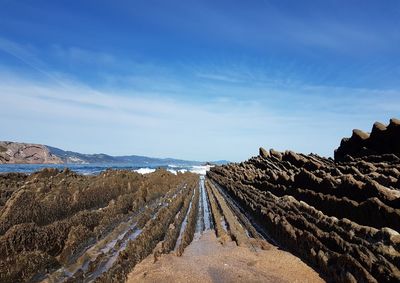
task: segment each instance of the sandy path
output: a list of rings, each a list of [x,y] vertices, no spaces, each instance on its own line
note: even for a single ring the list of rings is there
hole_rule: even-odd
[[[239,247],[233,242],[229,242],[222,246],[218,241],[213,230],[209,230],[202,235],[199,239],[195,240],[186,248],[182,257],[178,257],[172,254],[162,255],[155,264],[153,255],[149,256],[135,267],[128,277],[128,282],[239,282],[324,282],[317,273],[298,258],[287,252],[278,249],[274,246],[267,244],[268,249],[255,252],[246,247]]]

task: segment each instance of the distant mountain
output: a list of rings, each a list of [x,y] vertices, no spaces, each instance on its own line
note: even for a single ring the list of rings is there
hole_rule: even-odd
[[[0,164],[10,164],[14,163],[23,164],[61,164],[65,163],[80,164],[134,164],[141,167],[152,166],[165,166],[169,165],[186,166],[202,165],[207,162],[195,161],[190,161],[171,158],[155,158],[135,155],[123,156],[112,156],[105,154],[84,154],[71,151],[67,151],[57,148],[45,145],[10,142],[0,142]],[[228,163],[228,161],[214,161],[206,163],[219,165]]]
[[[134,164],[138,166],[154,165],[164,166],[172,164],[179,165],[200,165],[204,162],[196,161],[191,161],[169,158],[155,158],[143,156],[134,155],[124,156],[112,156],[105,154],[84,154],[70,151],[66,151],[50,146],[45,146],[49,149],[50,153],[60,158],[65,163],[79,163],[83,164],[87,163],[91,164],[95,163],[99,164],[103,163],[118,164]]]

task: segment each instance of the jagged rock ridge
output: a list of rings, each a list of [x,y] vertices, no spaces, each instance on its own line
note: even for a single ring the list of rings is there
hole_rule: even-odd
[[[335,152],[335,160],[340,161],[344,160],[346,156],[356,157],[380,154],[394,154],[400,157],[400,120],[392,118],[388,126],[378,122],[374,123],[370,134],[357,129],[353,130],[353,135],[349,138],[343,138],[339,147]]]
[[[356,131],[350,141],[345,141],[340,148],[337,162],[330,158],[324,158],[313,154],[307,155],[295,153],[291,151],[282,152],[260,149],[260,155],[242,163],[225,165],[212,168],[207,175],[211,182],[215,183],[241,206],[257,227],[283,247],[298,255],[325,275],[326,279],[336,282],[400,282],[400,161],[394,141],[399,141],[397,134],[398,120],[392,119],[388,128],[376,123],[370,135]],[[357,148],[369,148],[368,154],[360,154]],[[349,155],[353,157],[341,158],[341,154]],[[357,138],[362,147],[355,146]]]
[[[49,168],[29,175],[18,173],[0,174],[0,282],[40,282],[47,277],[46,282],[123,282],[125,273],[139,261],[151,253],[160,239],[164,239],[165,245],[163,252],[167,253],[174,248],[181,225],[192,199],[199,198],[198,176],[191,173],[173,174],[165,170],[161,170],[145,175],[125,170],[108,170],[95,176],[86,176],[77,174],[67,169],[62,171]],[[182,234],[186,237],[193,236],[194,232],[189,224]],[[179,247],[182,251],[189,244],[182,240]],[[172,223],[179,229],[170,230]]]

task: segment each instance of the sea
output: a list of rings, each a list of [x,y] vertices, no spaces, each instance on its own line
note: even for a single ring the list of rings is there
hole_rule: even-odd
[[[174,174],[186,172],[190,172],[195,173],[201,175],[205,175],[206,173],[212,166],[208,165],[177,165],[173,164],[160,166],[156,164],[146,166],[146,167],[134,165],[135,164],[0,164],[0,174],[3,173],[15,172],[31,174],[31,173],[39,171],[45,168],[56,168],[61,170],[67,168],[80,174],[87,175],[95,175],[100,173],[108,169],[121,170],[128,170],[137,172],[142,174],[146,174],[151,173],[155,171],[160,168],[162,168]]]

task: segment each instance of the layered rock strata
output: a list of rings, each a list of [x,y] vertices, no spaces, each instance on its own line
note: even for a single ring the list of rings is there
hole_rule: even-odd
[[[170,246],[165,248],[166,253],[176,241],[177,233],[168,233],[170,227],[175,221],[179,230],[181,222],[174,218],[177,214],[186,215],[193,194],[198,194],[198,175],[188,173],[175,175],[164,170],[159,170],[146,176],[134,172],[108,170],[96,176],[83,176],[68,170],[45,169],[31,175],[15,174],[15,173],[0,175],[1,204],[0,209],[0,282],[33,282],[45,280],[45,282],[123,282],[126,275],[139,260],[149,255],[160,241],[167,237]],[[193,231],[185,231],[181,249],[183,250],[193,237]]]
[[[324,275],[328,281],[343,282],[400,282],[400,277],[400,177],[400,159],[395,155],[370,155],[366,157],[354,157],[345,162],[335,162],[329,158],[323,158],[313,154],[309,155],[297,154],[291,151],[281,152],[260,149],[260,155],[245,162],[214,167],[207,174],[208,180],[216,186],[240,206],[256,227],[282,247],[294,253],[312,265]]]
[[[393,154],[400,158],[400,120],[392,118],[387,126],[378,122],[374,123],[371,132],[367,133],[357,129],[353,130],[352,136],[349,138],[343,138],[339,147],[335,152],[335,160],[339,161],[343,161],[347,158],[352,157],[358,157],[382,154]]]

